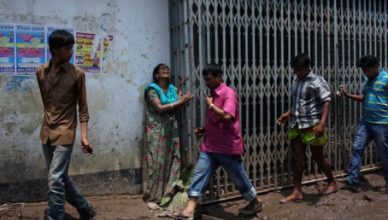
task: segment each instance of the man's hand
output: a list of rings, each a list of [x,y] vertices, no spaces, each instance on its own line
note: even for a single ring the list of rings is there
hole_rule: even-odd
[[[83,153],[88,154],[92,154],[93,152],[93,147],[90,145],[89,144],[87,139],[82,139],[81,143],[82,145],[82,149]]]
[[[278,118],[276,122],[277,122],[278,125],[280,125],[288,121],[289,120],[289,116],[290,116],[288,112],[284,113]]]
[[[345,85],[340,85],[340,89],[341,93],[345,96],[348,96],[349,93],[348,92]]]
[[[318,124],[318,125],[314,127],[314,133],[316,137],[320,137],[323,136],[325,127],[326,126],[322,124]]]
[[[357,94],[353,94],[348,92],[345,85],[340,85],[340,90],[342,94],[346,97],[359,102],[363,102],[364,100],[364,96],[362,93],[361,95]]]
[[[205,99],[208,106],[211,106],[209,105],[213,104],[213,97],[207,96],[206,95]]]
[[[204,132],[204,128],[202,127],[198,127],[197,129],[196,127],[194,131],[197,136],[202,136]]]

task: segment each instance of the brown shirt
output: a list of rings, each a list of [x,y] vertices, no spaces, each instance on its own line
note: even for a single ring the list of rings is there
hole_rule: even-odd
[[[37,78],[39,86],[44,107],[44,115],[40,137],[43,144],[48,144],[48,140],[51,145],[63,145],[74,144],[77,122],[76,106],[78,102],[79,114],[79,119],[81,123],[88,122],[89,118],[85,82],[85,74],[81,69],[69,63],[62,64],[58,71],[49,74],[49,62],[40,66],[37,71]]]

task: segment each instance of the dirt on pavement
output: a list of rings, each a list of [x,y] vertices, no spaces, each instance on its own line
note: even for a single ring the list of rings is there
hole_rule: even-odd
[[[199,208],[199,213],[195,219],[228,219],[232,220],[247,219],[342,219],[360,220],[362,219],[373,220],[388,219],[388,195],[381,192],[380,189],[385,184],[381,172],[365,175],[358,192],[354,192],[346,190],[340,190],[334,194],[326,196],[320,196],[318,189],[323,187],[323,182],[316,183],[307,185],[303,187],[304,197],[303,201],[286,204],[280,204],[279,201],[283,196],[291,193],[291,189],[276,192],[272,192],[258,196],[262,201],[264,205],[263,211],[256,216],[246,217],[236,215],[240,209],[247,203],[243,200],[235,200],[209,205],[204,205]],[[114,195],[116,196],[106,196],[88,197],[96,209],[97,213],[96,220],[169,219],[156,217],[161,211],[150,211],[142,200],[140,196]],[[22,203],[6,204],[0,205],[0,220],[34,220],[43,219],[43,215],[44,211],[47,206],[47,202],[42,202],[38,203]],[[67,219],[78,219],[77,211],[69,205],[66,205],[66,213]],[[343,183],[338,182],[339,189],[343,186]]]

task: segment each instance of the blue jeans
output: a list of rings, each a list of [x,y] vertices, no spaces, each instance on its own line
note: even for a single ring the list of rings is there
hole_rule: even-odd
[[[224,155],[212,153],[204,152],[200,152],[198,161],[193,172],[190,189],[188,193],[189,197],[201,197],[207,186],[216,168],[220,165],[225,169],[232,181],[235,185],[242,195],[247,201],[251,201],[256,198],[256,193],[255,189],[252,185],[246,173],[240,156],[236,156]]]
[[[388,124],[374,124],[368,123],[361,119],[358,126],[354,139],[353,144],[353,149],[351,161],[348,172],[347,181],[351,184],[358,184],[359,182],[360,170],[362,162],[362,158],[364,150],[371,140],[374,140],[377,148],[383,169],[384,177],[387,184],[388,182]]]
[[[73,146],[69,145],[60,146],[62,145],[52,146],[48,144],[42,144],[43,151],[47,166],[49,170],[48,177],[48,186],[49,190],[48,197],[48,208],[46,214],[46,220],[64,220],[64,210],[65,200],[76,208],[81,215],[84,212],[88,212],[90,208],[90,204],[77,190],[73,185],[68,175],[68,169]]]

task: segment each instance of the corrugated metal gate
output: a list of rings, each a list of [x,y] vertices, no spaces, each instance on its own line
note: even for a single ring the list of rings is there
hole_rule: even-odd
[[[333,94],[331,117],[329,124],[330,141],[325,151],[336,175],[342,175],[347,167],[351,150],[352,136],[361,113],[361,105],[334,94],[341,84],[347,85],[350,91],[361,92],[363,79],[361,71],[355,67],[356,59],[369,53],[375,55],[380,59],[382,66],[387,66],[387,36],[388,30],[387,1],[383,0],[297,0],[170,0],[172,59],[172,69],[177,75],[186,76],[190,79],[186,90],[194,92],[195,98],[182,115],[182,141],[186,163],[195,163],[200,140],[193,135],[193,128],[203,125],[205,115],[204,86],[201,76],[202,67],[207,63],[214,62],[221,64],[224,72],[224,80],[238,92],[240,103],[240,114],[246,150],[244,160],[249,176],[257,190],[262,192],[290,185],[292,181],[290,149],[286,134],[286,127],[276,127],[275,122],[277,117],[289,108],[290,87],[293,79],[292,70],[289,64],[292,57],[301,52],[307,52],[313,60],[313,71],[325,78],[331,86]],[[213,201],[238,195],[223,169],[218,169],[211,184],[206,200]],[[376,168],[377,155],[374,146],[370,146],[365,150],[363,170]],[[322,178],[307,152],[305,182]]]

